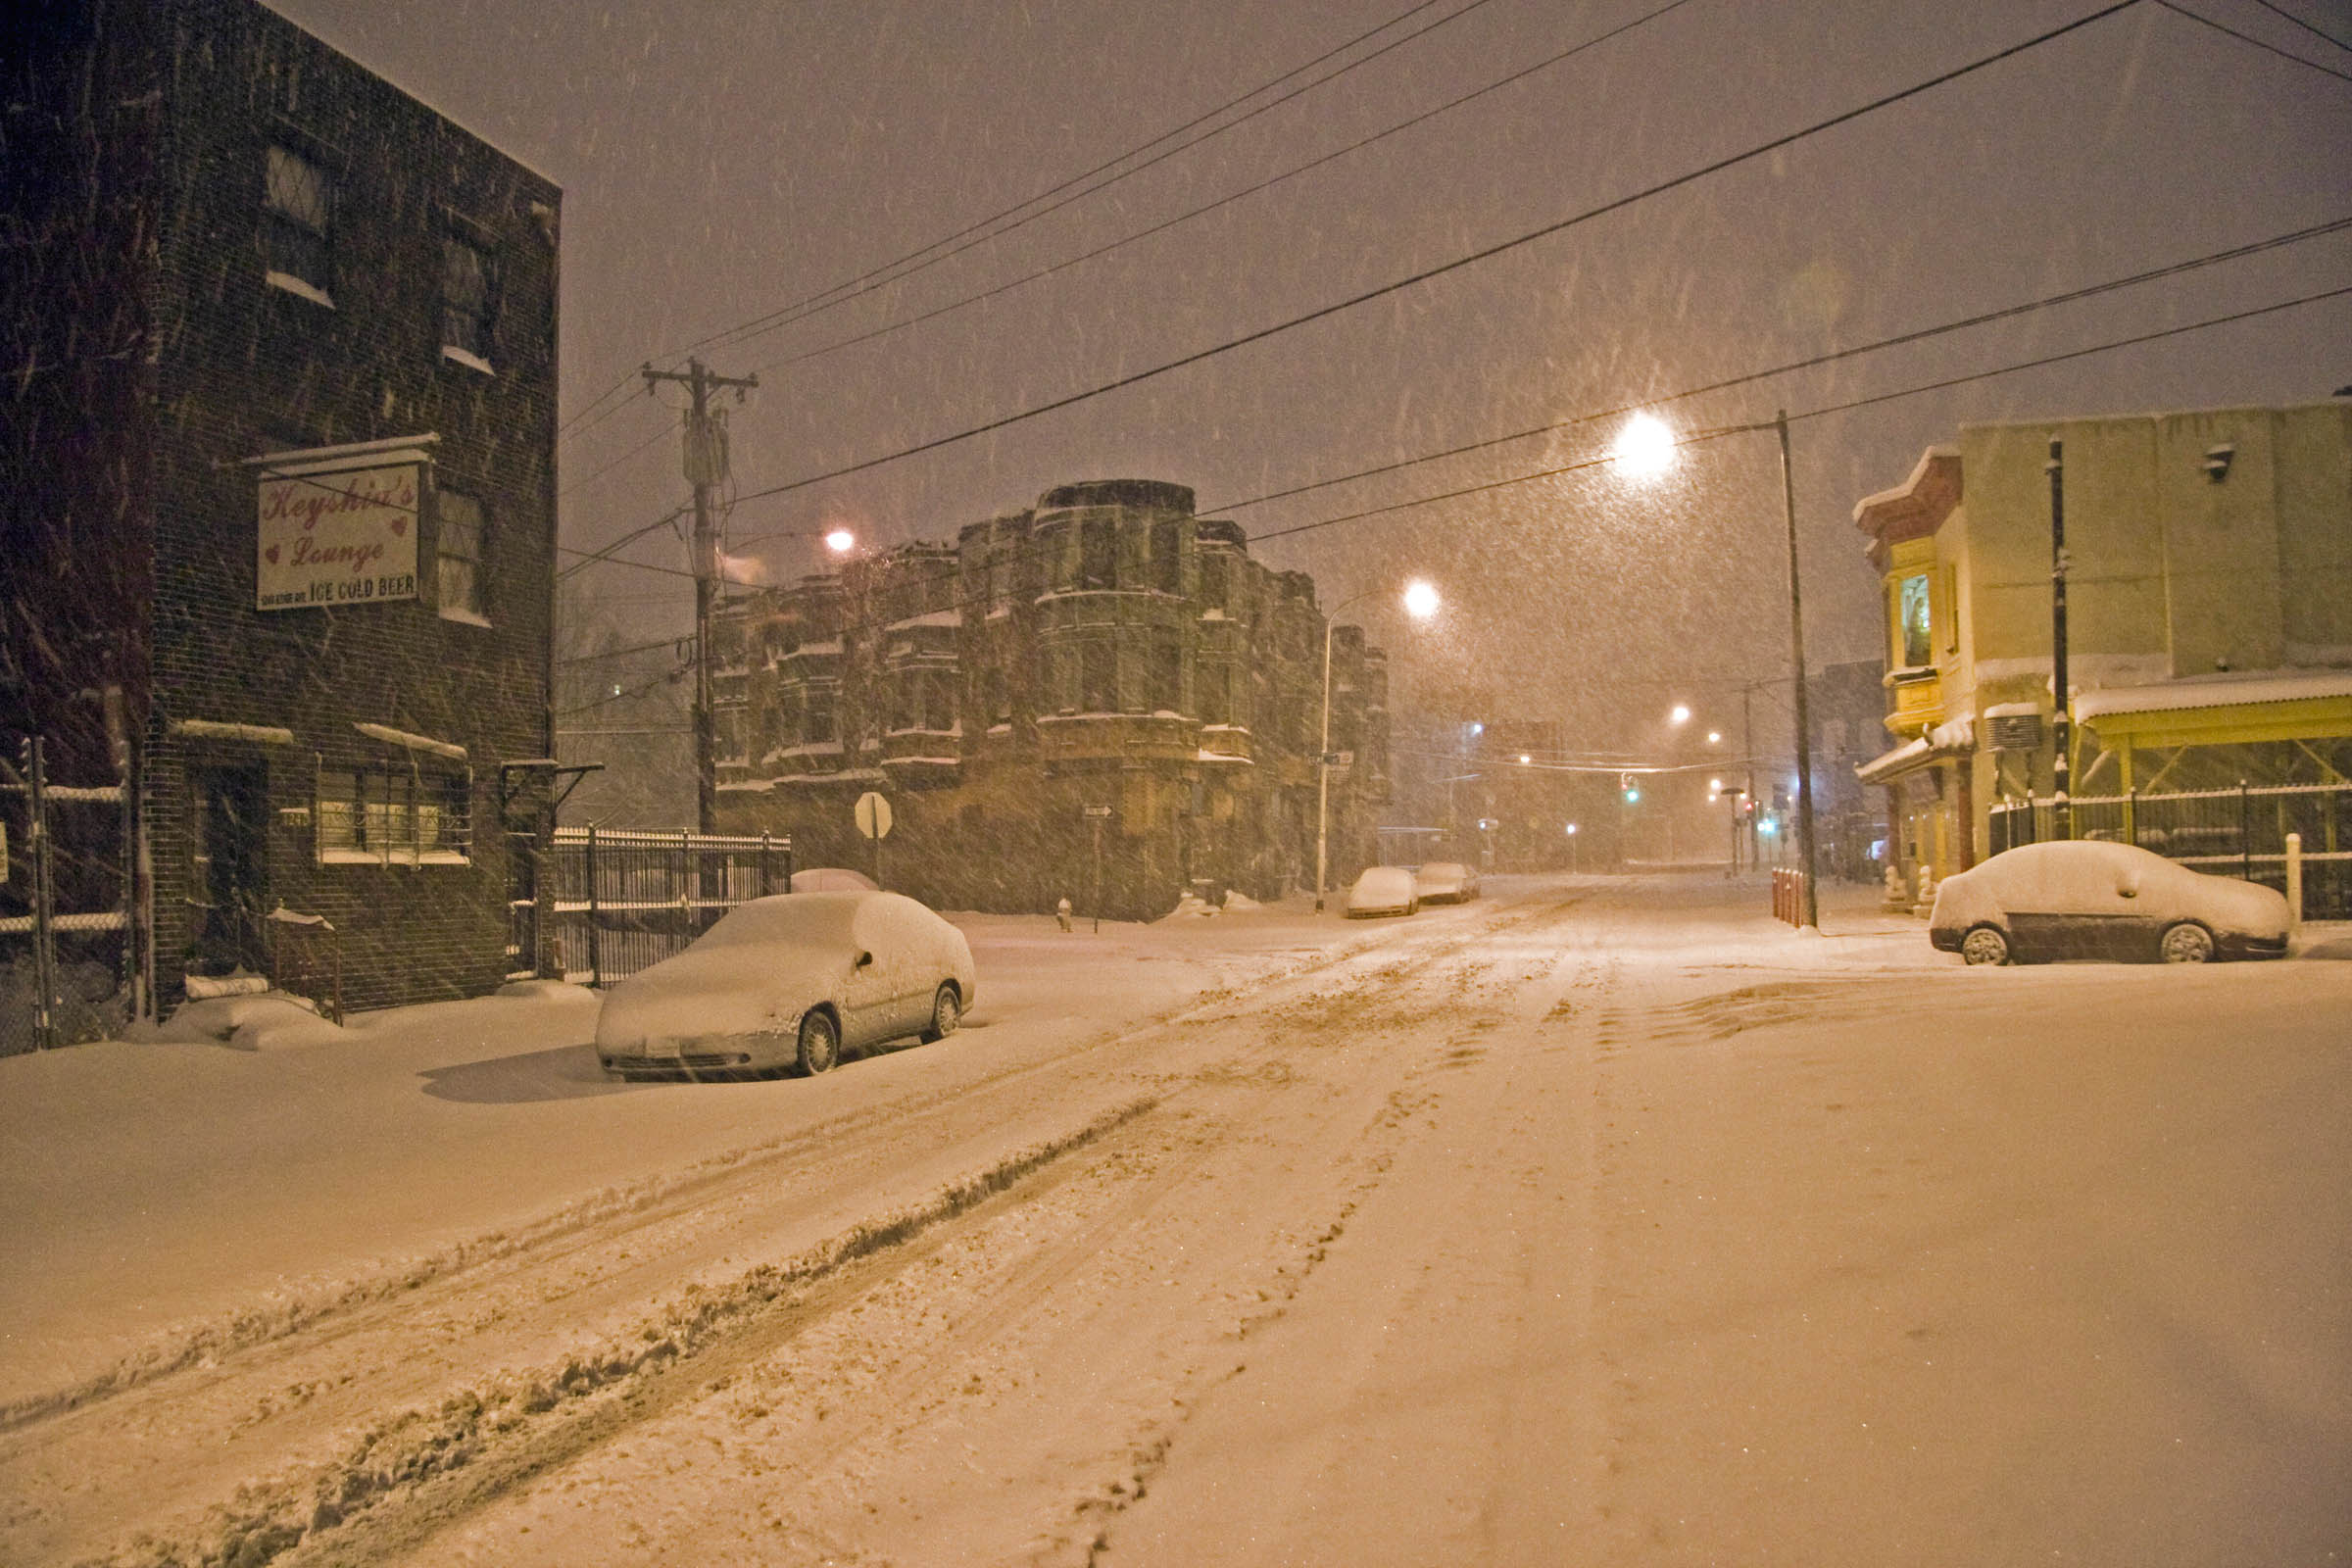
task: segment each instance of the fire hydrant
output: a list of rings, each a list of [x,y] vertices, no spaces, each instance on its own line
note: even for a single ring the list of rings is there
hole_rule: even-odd
[[[1065,933],[1073,930],[1073,906],[1069,898],[1065,896],[1058,901],[1056,907],[1056,916],[1060,929]]]

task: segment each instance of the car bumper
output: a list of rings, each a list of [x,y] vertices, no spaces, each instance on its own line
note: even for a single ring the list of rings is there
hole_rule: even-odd
[[[772,1069],[787,1064],[791,1057],[791,1044],[778,1036],[712,1036],[676,1039],[654,1039],[597,1044],[599,1062],[608,1071],[618,1074],[691,1074]]]
[[[1956,953],[1962,950],[1965,933],[1956,928],[1932,928],[1929,934],[1932,945],[1936,951]]]
[[[2284,935],[2274,937],[2236,933],[2218,935],[2216,939],[2217,956],[2230,959],[2256,959],[2284,957],[2288,950],[2288,941]]]

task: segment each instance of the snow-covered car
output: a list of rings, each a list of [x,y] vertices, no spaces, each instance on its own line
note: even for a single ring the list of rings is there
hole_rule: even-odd
[[[2092,841],[2056,841],[2014,848],[1940,883],[1930,919],[1930,939],[1937,950],[1960,953],[1971,965],[2084,958],[2178,962],[2281,956],[2287,948],[2288,909],[2283,896],[2266,886],[2196,871],[2131,845]]]
[[[782,895],[755,900],[732,910],[682,952],[617,983],[604,999],[595,1044],[606,1070],[622,1077],[652,1074],[756,1074],[794,1066],[810,1075],[833,1068],[844,1052],[909,1035],[932,1042],[954,1031],[976,995],[976,973],[964,934],[913,899],[883,891],[847,891]]]
[[[1475,869],[1458,862],[1428,862],[1414,872],[1418,898],[1423,903],[1462,903],[1476,898],[1479,893],[1479,879]]]
[[[794,871],[790,880],[790,892],[797,893],[855,891],[878,891],[878,884],[864,873],[850,868],[834,867],[811,867]]]
[[[1346,902],[1346,914],[1351,918],[1385,915],[1410,915],[1418,909],[1419,898],[1413,873],[1403,867],[1374,866],[1364,870],[1351,887]]]

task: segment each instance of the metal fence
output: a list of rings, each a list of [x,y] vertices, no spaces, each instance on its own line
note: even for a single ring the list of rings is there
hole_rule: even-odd
[[[136,1004],[128,940],[132,900],[126,789],[121,784],[64,785],[47,777],[43,741],[27,737],[0,761],[0,1055],[100,1037],[119,1027]]]
[[[544,862],[552,896],[551,951],[564,979],[602,986],[676,954],[726,911],[759,897],[789,891],[793,867],[790,838],[558,827]],[[510,962],[520,969],[521,956],[535,951],[532,932],[538,906],[536,898],[514,898]]]
[[[2231,789],[2072,798],[2068,803],[2073,838],[2131,843],[2203,871],[2239,877],[2284,890],[2287,835],[2300,835],[2305,918],[2352,919],[2352,785],[2240,786]],[[1990,852],[2060,836],[2052,797],[2001,800],[1990,808]]]

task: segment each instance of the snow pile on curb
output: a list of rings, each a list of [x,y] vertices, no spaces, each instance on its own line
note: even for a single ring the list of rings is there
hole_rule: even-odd
[[[318,1015],[315,1004],[283,992],[263,992],[194,1000],[181,1004],[163,1024],[124,1032],[126,1038],[170,1044],[224,1044],[238,1050],[257,1051],[332,1044],[347,1038],[345,1029]]]

